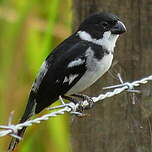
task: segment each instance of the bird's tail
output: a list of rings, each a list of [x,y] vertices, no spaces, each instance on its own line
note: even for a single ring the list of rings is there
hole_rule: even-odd
[[[18,122],[21,123],[22,123],[26,121],[34,114],[36,105],[35,98],[33,94],[30,94],[27,106],[26,107],[25,111],[20,121]],[[14,150],[16,146],[19,142],[19,139],[13,137],[11,140],[11,141],[8,148],[8,152],[10,152]],[[20,137],[24,137],[23,136],[27,127],[23,127],[22,129],[18,130],[17,134],[16,135]]]

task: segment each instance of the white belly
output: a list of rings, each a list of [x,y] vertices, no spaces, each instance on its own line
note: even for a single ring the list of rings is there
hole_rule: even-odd
[[[110,54],[106,54],[99,62],[97,59],[93,59],[91,58],[87,60],[91,60],[87,63],[87,69],[88,69],[82,77],[66,94],[66,95],[70,95],[76,93],[82,92],[84,90],[89,87],[97,80],[106,72],[107,72],[111,65],[113,57],[113,54],[109,53]]]

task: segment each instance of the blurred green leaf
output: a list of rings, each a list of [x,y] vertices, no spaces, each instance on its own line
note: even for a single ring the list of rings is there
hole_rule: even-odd
[[[64,36],[62,35],[62,31],[66,32],[70,31],[71,16],[70,3],[71,0],[67,0],[63,1],[59,0],[46,0],[42,1],[38,0],[15,0],[11,1],[7,0],[0,1],[0,51],[0,66],[1,70],[0,79],[0,124],[6,124],[10,113],[13,110],[15,110],[14,120],[20,118],[24,110],[26,104],[25,102],[28,97],[29,92],[35,75],[43,61],[53,48],[56,45],[63,40]],[[43,124],[39,125],[36,129],[29,137],[25,136],[25,138],[18,147],[20,152],[37,151],[39,152],[46,151],[50,152],[50,144],[53,152],[68,152],[70,146],[69,143],[69,129],[68,120],[67,116],[64,116],[51,119],[43,126]],[[6,151],[9,142],[8,138],[1,138],[0,143],[0,151]],[[50,140],[44,140],[45,134],[49,134],[47,136]],[[27,135],[31,132],[27,129]],[[44,130],[47,124],[48,129]],[[61,33],[56,30],[60,29]],[[18,122],[12,121],[16,123]],[[57,33],[58,35],[54,34]]]

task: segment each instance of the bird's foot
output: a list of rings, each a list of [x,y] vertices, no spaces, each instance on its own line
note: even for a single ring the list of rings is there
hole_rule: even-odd
[[[83,114],[81,113],[85,110],[84,109],[81,103],[83,103],[79,101],[75,98],[67,96],[62,96],[63,98],[72,102],[75,104],[79,103],[79,105],[77,111],[79,112],[76,112],[72,113],[79,116]]]
[[[77,101],[79,100],[73,97],[66,96],[62,96],[63,98],[72,102],[75,104],[79,104],[78,108],[77,106],[77,111],[76,112],[72,112],[72,114],[74,114],[78,116],[81,116],[85,114],[82,113],[84,110],[82,103],[83,102]]]
[[[85,109],[91,109],[93,106],[94,102],[92,98],[86,95],[80,94],[73,94],[72,96],[80,98],[84,101],[85,101],[86,99],[89,104],[86,108],[85,106]],[[83,107],[81,104],[80,102],[80,106]]]
[[[74,94],[72,95],[73,97],[70,96],[71,97],[67,96],[63,96],[61,97],[72,102],[75,104],[79,104],[77,108],[77,111],[75,112],[73,112],[71,113],[77,116],[82,118],[83,117],[88,116],[88,114],[84,114],[83,112],[85,109],[89,109],[93,107],[94,102],[93,102],[92,98],[86,95],[80,94]],[[89,104],[86,106],[85,107],[83,102],[84,101],[85,101],[86,100]],[[74,97],[80,98],[82,100],[83,100],[83,101],[77,101],[79,100],[75,98]]]

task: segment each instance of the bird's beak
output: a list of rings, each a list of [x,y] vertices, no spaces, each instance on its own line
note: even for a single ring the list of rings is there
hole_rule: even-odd
[[[119,21],[115,24],[116,25],[112,27],[111,32],[113,34],[121,34],[125,32],[126,32],[126,28],[124,24],[120,21]]]

